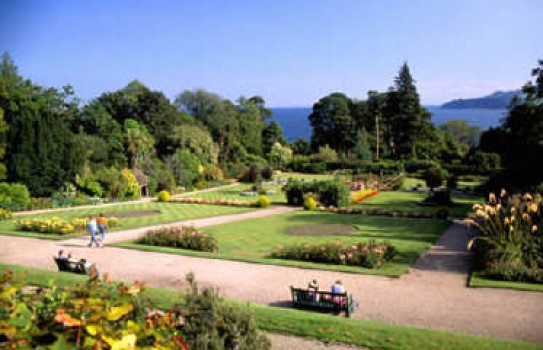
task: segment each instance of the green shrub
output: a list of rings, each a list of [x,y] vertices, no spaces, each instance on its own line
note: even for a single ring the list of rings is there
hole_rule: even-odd
[[[158,197],[158,201],[161,202],[166,202],[170,201],[171,195],[170,197],[170,193],[166,190],[163,190],[159,192]]]
[[[202,179],[201,179],[197,181],[195,185],[195,188],[199,190],[208,188],[209,185],[207,181]]]
[[[397,250],[387,242],[379,243],[373,240],[366,243],[361,242],[353,245],[343,246],[338,242],[329,243],[317,245],[310,245],[304,244],[285,247],[278,247],[276,251],[271,254],[272,258],[308,261],[318,263],[354,265],[369,268],[375,268],[381,266],[397,254]]]
[[[267,196],[262,195],[258,198],[257,202],[258,204],[257,206],[262,208],[266,208],[270,206],[271,205],[271,201],[270,200]]]
[[[284,188],[287,198],[288,205],[294,205],[299,206],[304,204],[304,195],[310,193],[315,194],[319,199],[319,201],[322,205],[327,206],[344,207],[348,205],[350,200],[350,192],[346,185],[340,182],[332,180],[307,182],[302,182],[296,179],[289,179]]]
[[[222,303],[217,290],[211,287],[200,290],[197,285],[193,273],[188,273],[187,278],[190,287],[186,294],[182,305],[183,313],[185,314],[183,332],[191,349],[208,349],[219,350],[236,349],[269,350],[272,346],[269,340],[257,330],[255,321],[249,308],[235,308]]]
[[[26,186],[22,184],[15,183],[9,184],[11,183],[2,182],[0,185],[0,208],[12,210],[21,210],[27,208],[31,201],[30,195],[28,190]]]
[[[150,230],[146,232],[144,237],[140,238],[137,242],[144,244],[155,246],[164,246],[208,252],[216,252],[218,249],[217,241],[214,237],[199,231],[196,228],[188,226],[184,226],[180,227],[171,227],[161,228],[154,230]]]

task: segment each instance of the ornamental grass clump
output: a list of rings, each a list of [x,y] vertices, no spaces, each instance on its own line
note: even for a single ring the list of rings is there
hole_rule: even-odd
[[[543,238],[541,208],[541,196],[527,193],[523,195],[508,196],[503,190],[499,198],[490,193],[488,204],[474,204],[470,222],[478,228],[478,235],[470,242],[469,246],[474,252],[475,257],[474,261],[476,270],[482,271],[487,277],[506,280],[543,283]]]
[[[218,245],[215,237],[204,233],[191,226],[181,226],[179,227],[168,227],[147,231],[144,237],[139,239],[138,243],[155,246],[164,246],[208,252],[214,252],[218,251]]]
[[[280,246],[271,254],[272,258],[306,261],[321,263],[358,266],[368,268],[376,268],[381,266],[387,261],[393,258],[397,253],[396,248],[387,242],[383,242],[379,243],[371,239],[369,242],[360,242],[356,244],[344,246],[337,242],[333,242],[317,245],[302,244],[285,247]]]

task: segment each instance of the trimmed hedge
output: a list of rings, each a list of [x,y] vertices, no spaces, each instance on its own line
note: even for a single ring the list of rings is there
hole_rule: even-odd
[[[137,242],[143,244],[155,246],[163,246],[209,252],[216,252],[218,249],[218,245],[216,239],[212,236],[197,230],[196,228],[188,226],[186,227],[182,226],[180,227],[167,227],[154,230],[150,230],[146,232],[144,237],[140,238]]]
[[[323,181],[303,182],[297,179],[289,179],[284,188],[289,206],[290,205],[301,206],[304,204],[304,195],[311,193],[316,196],[321,204],[325,206],[343,207],[348,205],[350,200],[350,191],[346,185],[337,181],[331,180]]]

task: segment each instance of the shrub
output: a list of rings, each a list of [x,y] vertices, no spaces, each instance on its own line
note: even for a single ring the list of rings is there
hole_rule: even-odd
[[[106,277],[102,283],[93,274],[88,283],[80,284],[66,288],[57,287],[53,284],[48,288],[35,293],[23,292],[21,283],[7,269],[0,277],[0,308],[3,320],[11,320],[4,323],[0,337],[0,348],[19,349],[41,348],[62,349],[125,349],[137,347],[187,350],[188,346],[179,327],[181,319],[181,312],[174,310],[158,313],[148,313],[154,308],[139,294],[147,288],[136,281],[134,285],[111,284]]]
[[[189,344],[191,349],[214,349],[218,350],[235,349],[269,350],[271,346],[270,341],[262,334],[258,332],[254,319],[249,309],[245,307],[236,308],[223,304],[216,289],[210,287],[200,290],[192,273],[189,273],[186,278],[189,283],[189,289],[185,295],[182,307],[185,313],[183,332]]]
[[[304,202],[304,208],[307,210],[315,210],[317,206],[317,202],[313,196],[312,195],[308,195],[310,196],[307,196]]]
[[[203,189],[208,188],[209,185],[207,181],[202,179],[201,179],[197,181],[195,185],[195,188],[199,190]]]
[[[296,179],[289,179],[284,188],[287,197],[287,201],[289,205],[301,206],[304,202],[304,194],[313,193],[318,197],[321,204],[327,206],[343,207],[349,205],[349,189],[344,184],[337,181],[330,180],[324,181],[302,182]]]
[[[276,251],[270,255],[274,258],[307,261],[319,263],[336,264],[352,265],[370,268],[380,267],[387,261],[397,254],[397,250],[387,242],[379,243],[373,240],[366,243],[361,242],[353,245],[343,246],[338,242],[329,243],[318,245],[309,245],[305,244],[286,247],[278,247]]]
[[[215,238],[214,237],[197,230],[196,228],[188,226],[182,226],[180,227],[167,227],[154,230],[150,230],[146,232],[144,237],[140,238],[138,242],[143,244],[155,246],[164,246],[208,252],[215,252],[219,249]]]
[[[261,197],[260,195],[257,201],[257,206],[262,208],[266,208],[270,206],[271,204],[271,203],[270,199],[266,196],[262,195]]]
[[[163,190],[159,192],[158,197],[158,201],[161,202],[166,202],[170,201],[171,195],[170,197],[170,193],[166,190]]]
[[[43,233],[50,234],[66,234],[75,232],[75,227],[70,223],[57,217],[53,217],[49,219],[26,219],[16,220],[15,223],[16,229],[20,231],[26,231]]]
[[[11,219],[13,216],[12,212],[8,210],[0,208],[0,220],[4,220]]]
[[[437,187],[440,187],[443,182],[446,178],[446,172],[444,169],[437,167],[433,167],[426,170],[423,176],[424,180],[426,181],[426,185],[432,190]]]
[[[30,204],[31,200],[29,192],[26,186],[22,184],[15,183],[11,183],[13,184],[2,182],[4,183],[0,183],[0,208],[12,210],[21,210],[26,208]]]
[[[267,168],[263,168],[261,172],[262,178],[265,180],[271,180],[273,176],[273,169],[269,167],[265,167]]]
[[[211,181],[222,180],[224,177],[223,171],[217,166],[212,164],[205,166],[204,172],[204,176],[207,181]]]
[[[257,165],[255,164],[251,164],[248,169],[247,171],[241,179],[242,182],[254,183],[258,181],[260,177],[260,171]]]
[[[122,175],[125,180],[127,184],[127,189],[126,196],[130,197],[131,198],[139,198],[140,196],[140,187],[138,182],[133,172],[129,169],[126,168],[122,170]]]
[[[492,193],[489,197],[489,205],[475,204],[471,215],[474,220],[473,222],[479,229],[479,233],[474,240],[475,268],[481,270],[490,277],[509,280],[543,283],[543,237],[541,209],[541,197],[528,194],[508,197],[504,190],[499,199]]]

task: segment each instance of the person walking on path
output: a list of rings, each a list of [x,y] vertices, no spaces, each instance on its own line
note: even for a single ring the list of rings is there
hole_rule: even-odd
[[[104,245],[105,243],[106,234],[107,224],[107,220],[102,212],[101,212],[96,220],[96,221],[98,228],[98,230],[101,235],[101,244]]]
[[[95,219],[93,216],[89,216],[89,221],[87,227],[87,231],[89,232],[90,236],[90,241],[88,245],[90,247],[91,247],[94,242],[98,248],[100,245],[97,239],[97,232],[98,234],[97,224]]]

